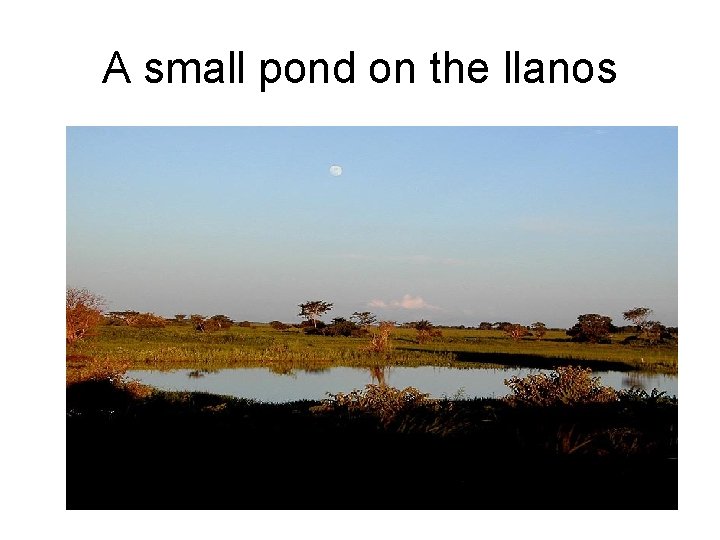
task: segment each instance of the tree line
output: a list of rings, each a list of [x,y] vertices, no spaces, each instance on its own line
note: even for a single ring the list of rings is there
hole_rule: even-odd
[[[143,313],[132,310],[104,312],[105,299],[85,289],[68,288],[66,292],[66,343],[70,345],[86,336],[90,335],[102,324],[140,328],[160,328],[170,324],[190,325],[198,332],[211,332],[228,329],[234,325],[243,326],[253,326],[249,321],[236,322],[226,315],[177,314],[172,318],[168,319],[149,312]],[[309,300],[298,305],[299,310],[298,317],[305,319],[299,324],[289,324],[276,320],[269,323],[272,328],[280,331],[297,328],[310,335],[358,337],[368,335],[371,327],[385,328],[385,340],[389,334],[389,329],[400,326],[417,330],[417,342],[424,343],[442,337],[442,329],[425,319],[398,324],[394,321],[379,321],[376,315],[369,311],[355,312],[348,317],[336,317],[327,325],[321,318],[333,308],[333,303],[322,300]],[[677,328],[671,328],[651,319],[652,309],[645,307],[635,307],[623,312],[623,319],[631,324],[621,327],[614,326],[611,317],[594,313],[579,315],[577,322],[565,332],[574,342],[599,343],[609,343],[613,333],[631,333],[622,342],[654,345],[677,340]],[[538,321],[530,325],[502,321],[493,323],[483,322],[472,328],[480,330],[500,330],[514,341],[530,337],[541,341],[549,330],[543,322]]]

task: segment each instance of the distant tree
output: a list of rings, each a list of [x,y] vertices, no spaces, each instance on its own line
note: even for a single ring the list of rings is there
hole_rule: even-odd
[[[414,328],[417,332],[417,339],[418,343],[422,344],[432,340],[432,339],[443,336],[441,330],[435,328],[433,324],[429,321],[423,319],[419,321],[412,323]]]
[[[547,328],[545,324],[541,322],[536,322],[531,325],[531,329],[534,336],[539,340],[543,338],[547,332]]]
[[[206,321],[206,331],[210,331],[221,330],[229,328],[233,325],[234,321],[226,315],[219,314],[211,317]]]
[[[92,334],[98,326],[102,323],[103,319],[102,309],[105,304],[105,300],[100,296],[85,289],[66,288],[66,344],[71,345],[84,337]]]
[[[523,337],[529,334],[528,328],[522,325],[518,324],[512,324],[505,327],[504,332],[514,340],[517,341]]]
[[[317,327],[317,321],[323,314],[331,310],[334,304],[318,300],[308,301],[298,305],[301,311],[298,315],[312,322],[314,327]]]
[[[354,322],[358,325],[362,327],[369,327],[377,322],[377,317],[372,313],[367,311],[363,312],[356,312],[351,315],[350,320]]]
[[[493,324],[489,322],[482,322],[478,325],[478,329],[481,330],[492,330],[493,328]]]
[[[334,336],[341,336],[350,337],[359,330],[358,326],[353,322],[348,320],[343,317],[337,317],[333,319],[332,323],[323,330],[323,335]]]
[[[162,317],[149,312],[145,313],[138,313],[127,317],[126,320],[127,325],[136,328],[161,328],[166,326],[166,320]]]
[[[507,322],[495,322],[493,325],[494,328],[500,330],[504,332],[508,327],[512,326],[513,323]]]
[[[625,320],[632,322],[635,325],[638,332],[642,331],[642,330],[646,323],[648,318],[652,312],[652,309],[645,307],[636,307],[622,313]]]
[[[196,314],[190,314],[190,321],[195,330],[201,332],[205,332],[205,324],[206,318],[204,315]]]
[[[664,339],[670,338],[672,337],[666,326],[656,321],[646,321],[643,325],[643,336],[649,344],[654,345],[660,342]]]
[[[282,331],[290,328],[290,325],[284,323],[280,321],[274,320],[276,321],[271,321],[269,324],[271,328]]]
[[[613,329],[611,317],[594,314],[585,314],[579,316],[576,324],[566,332],[572,339],[572,341],[580,342],[599,343],[604,343],[609,342],[611,332]]]
[[[180,323],[184,322],[186,315],[187,314],[176,314],[174,315],[176,322]]]
[[[107,313],[108,319],[108,324],[115,326],[127,326],[129,319],[140,314],[138,311],[128,310],[123,311],[115,311]]]

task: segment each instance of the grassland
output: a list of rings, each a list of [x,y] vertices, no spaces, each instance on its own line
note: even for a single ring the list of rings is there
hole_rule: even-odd
[[[122,364],[131,369],[215,369],[235,367],[266,367],[274,371],[285,372],[293,369],[320,370],[335,366],[370,367],[381,365],[410,366],[428,365],[460,367],[470,367],[506,365],[527,367],[548,368],[571,364],[587,366],[595,370],[634,370],[668,373],[678,373],[678,345],[641,346],[620,343],[628,335],[615,335],[609,344],[572,343],[564,331],[550,330],[542,339],[526,338],[515,341],[500,331],[489,330],[442,328],[442,336],[427,343],[418,343],[414,329],[398,328],[392,333],[389,351],[381,354],[368,353],[369,337],[330,337],[304,334],[300,329],[276,330],[265,324],[255,324],[249,327],[234,326],[225,330],[209,333],[196,332],[190,325],[171,324],[163,328],[148,329],[106,325],[99,328],[97,335],[79,341],[68,352],[71,358],[89,357],[113,364]]]

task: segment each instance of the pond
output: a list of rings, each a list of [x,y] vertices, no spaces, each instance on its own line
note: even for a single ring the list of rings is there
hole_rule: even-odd
[[[436,398],[447,397],[451,398],[502,397],[511,392],[503,381],[515,375],[521,377],[542,372],[549,373],[549,370],[515,368],[497,369],[465,369],[424,366],[420,367],[389,367],[381,371],[368,368],[335,367],[321,371],[307,371],[297,370],[287,374],[278,374],[263,368],[248,368],[224,369],[208,372],[193,370],[160,371],[134,370],[128,372],[128,377],[162,390],[204,392],[275,403],[302,400],[318,400],[326,398],[328,393],[349,392],[355,389],[363,389],[366,384],[376,384],[379,376],[385,383],[398,388],[413,387]],[[599,376],[601,384],[620,390],[636,386],[650,393],[654,388],[671,396],[678,396],[677,375],[671,375],[610,371],[594,371],[592,376]]]

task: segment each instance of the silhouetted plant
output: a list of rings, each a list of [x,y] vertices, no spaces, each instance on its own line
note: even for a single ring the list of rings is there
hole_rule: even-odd
[[[600,377],[591,377],[592,369],[568,366],[566,367],[559,367],[549,375],[542,373],[521,378],[515,376],[510,379],[506,379],[504,383],[512,390],[512,394],[504,398],[507,402],[516,405],[551,406],[556,405],[569,405],[593,403],[606,403],[618,401],[618,394],[614,389],[599,385]]]
[[[364,327],[369,327],[377,322],[377,317],[370,312],[366,311],[364,312],[355,312],[351,315],[350,320],[354,322],[359,326]]]
[[[313,409],[317,412],[328,412],[341,410],[351,416],[364,415],[370,415],[376,418],[385,426],[391,423],[400,414],[416,407],[429,407],[435,409],[438,404],[437,400],[429,398],[429,394],[425,394],[413,387],[401,389],[386,385],[367,384],[364,390],[354,390],[348,393],[328,394],[329,398],[323,401],[319,406]]]

